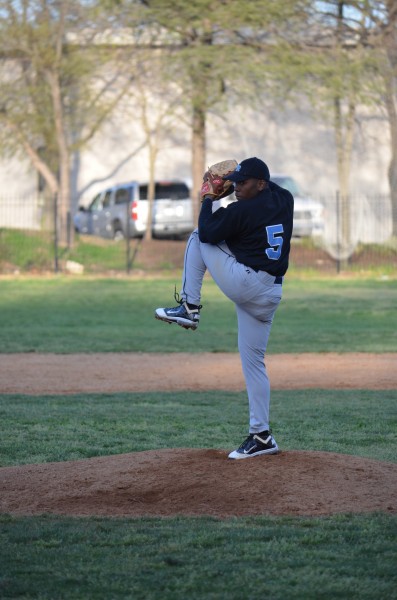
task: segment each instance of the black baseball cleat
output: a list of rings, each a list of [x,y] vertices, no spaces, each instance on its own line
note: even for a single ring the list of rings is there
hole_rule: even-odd
[[[185,301],[182,301],[178,307],[170,308],[157,308],[155,311],[155,318],[171,324],[175,323],[186,329],[196,330],[199,324],[201,306],[196,306],[195,308],[189,307]]]
[[[229,454],[228,458],[233,459],[243,459],[264,454],[275,454],[279,452],[279,449],[275,440],[269,431],[265,431],[260,433],[250,434],[237,450],[234,451]]]

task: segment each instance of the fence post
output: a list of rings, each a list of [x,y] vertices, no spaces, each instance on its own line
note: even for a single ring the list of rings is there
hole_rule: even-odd
[[[72,222],[70,209],[67,213],[67,247],[69,251],[71,248],[71,232]]]
[[[126,267],[127,275],[131,274],[130,273],[131,267],[131,256],[130,229],[130,213],[131,205],[130,207],[130,202],[129,200],[126,204],[126,212],[127,210],[126,219]]]
[[[59,243],[58,236],[58,194],[54,192],[54,272],[57,273],[59,272],[58,251],[58,241]]]

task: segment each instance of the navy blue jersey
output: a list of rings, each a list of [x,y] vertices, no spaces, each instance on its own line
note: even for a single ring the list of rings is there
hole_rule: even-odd
[[[290,192],[270,181],[268,187],[252,199],[233,202],[225,208],[222,207],[212,214],[212,200],[204,199],[199,217],[199,237],[201,242],[215,244],[225,241],[238,262],[246,265],[256,270],[263,270],[275,276],[282,276],[287,272],[290,249],[290,241],[292,233],[294,200]]]

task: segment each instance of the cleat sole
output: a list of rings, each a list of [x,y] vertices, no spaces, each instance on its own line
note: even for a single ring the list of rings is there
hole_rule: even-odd
[[[176,320],[166,319],[168,318],[158,316],[156,312],[155,317],[156,319],[167,323],[173,325],[171,324],[176,324],[183,328],[187,330],[189,329],[193,331],[197,330],[198,324],[192,324],[192,325],[181,322],[179,322]]]

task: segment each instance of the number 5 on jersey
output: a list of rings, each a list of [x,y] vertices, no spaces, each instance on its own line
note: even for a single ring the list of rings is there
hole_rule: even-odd
[[[268,258],[274,260],[280,259],[283,242],[283,238],[280,234],[284,233],[283,224],[278,224],[266,227],[267,239],[270,248],[266,249],[266,253]]]

